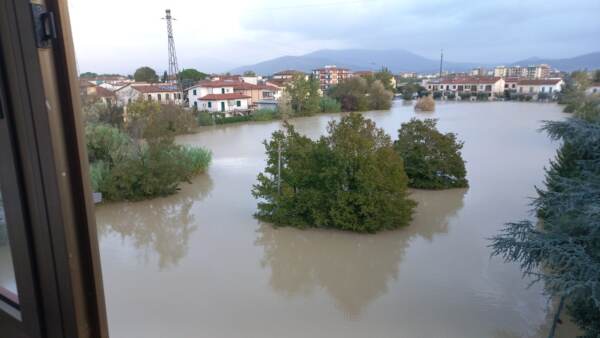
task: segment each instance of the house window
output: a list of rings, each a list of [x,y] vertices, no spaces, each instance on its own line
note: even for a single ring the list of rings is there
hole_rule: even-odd
[[[157,100],[160,101],[161,101],[161,94],[157,94]]]
[[[236,106],[239,107],[241,107],[241,101],[239,100],[236,101]]]
[[[545,93],[545,87],[542,87],[541,90],[542,93]]]
[[[534,89],[533,87],[529,87],[529,93],[533,93]]]
[[[486,91],[490,92],[491,90],[492,92],[492,86],[490,85],[486,85],[485,90]]]
[[[194,102],[193,106],[194,104],[194,108],[197,108],[198,106],[197,102]]]
[[[151,101],[152,100],[152,96],[150,95],[147,96],[148,101]]]
[[[165,94],[165,97],[167,101],[170,99],[170,94]]]
[[[225,92],[225,88],[221,88],[221,93],[224,94]]]
[[[212,108],[212,103],[210,100],[208,103],[208,108]]]
[[[194,88],[193,93],[194,96],[197,95],[197,90],[195,89]]]
[[[181,93],[177,93],[177,99],[181,99]]]

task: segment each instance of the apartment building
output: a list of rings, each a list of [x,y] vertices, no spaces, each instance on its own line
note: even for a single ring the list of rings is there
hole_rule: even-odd
[[[273,80],[291,80],[297,75],[304,75],[306,78],[309,75],[301,71],[293,70],[284,70],[273,74],[271,78]]]
[[[335,65],[327,65],[322,68],[317,69],[313,70],[313,74],[320,84],[321,90],[327,90],[332,86],[336,85],[342,81],[351,77],[353,73],[348,69],[344,68],[340,68]]]
[[[499,66],[495,67],[494,72],[494,77],[508,77],[519,78],[538,79],[542,79],[550,77],[551,69],[549,65],[545,64],[538,65],[533,65],[524,67],[517,65],[508,67],[504,66]]]

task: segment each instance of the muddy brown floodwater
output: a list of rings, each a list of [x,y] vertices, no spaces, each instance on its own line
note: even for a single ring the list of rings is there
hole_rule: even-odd
[[[276,229],[253,218],[256,202],[249,193],[257,175],[264,167],[264,148],[261,142],[282,125],[278,121],[213,127],[177,138],[180,143],[207,147],[213,151],[213,162],[208,172],[182,186],[181,192],[173,196],[136,203],[118,203],[99,206],[96,211],[101,243],[101,253],[111,338],[211,337],[422,337],[427,338],[546,337],[555,306],[543,295],[541,284],[528,288],[529,280],[523,280],[518,266],[490,257],[489,239],[508,221],[531,217],[528,205],[543,177],[543,170],[559,145],[537,131],[542,120],[558,120],[566,117],[558,105],[527,103],[439,103],[435,113],[414,113],[411,106],[396,101],[391,110],[365,113],[395,139],[401,123],[415,117],[438,117],[440,130],[456,132],[465,143],[463,154],[467,162],[469,189],[438,191],[412,191],[412,197],[419,202],[414,221],[407,228],[371,235],[319,230]],[[328,121],[341,117],[335,114],[295,119],[292,123],[302,132],[316,138],[324,132]],[[558,337],[573,337],[573,326],[566,321],[560,328]]]

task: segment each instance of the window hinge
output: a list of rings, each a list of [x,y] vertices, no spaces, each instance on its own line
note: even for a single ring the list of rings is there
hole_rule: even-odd
[[[57,31],[55,17],[54,12],[46,10],[45,6],[40,4],[36,4],[32,3],[31,5],[33,21],[34,25],[35,33],[36,44],[38,48],[51,48],[52,46],[51,41],[57,39]]]

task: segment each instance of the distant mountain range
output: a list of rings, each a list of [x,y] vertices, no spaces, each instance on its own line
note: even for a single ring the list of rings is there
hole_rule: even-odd
[[[298,56],[284,56],[254,64],[240,67],[231,70],[230,72],[236,74],[251,70],[262,75],[268,75],[282,70],[291,69],[309,72],[313,69],[332,64],[354,70],[377,70],[386,65],[394,73],[407,71],[422,72],[435,72],[439,70],[439,60],[434,60],[403,50],[379,50],[357,49],[346,49],[342,50],[321,50]],[[535,57],[515,62],[506,62],[505,65],[525,65],[545,63],[555,68],[566,71],[571,71],[579,69],[600,69],[600,51],[570,58],[558,59],[547,59]],[[492,67],[496,65],[467,62],[458,62],[444,61],[444,69],[450,71],[466,71],[476,67]]]

